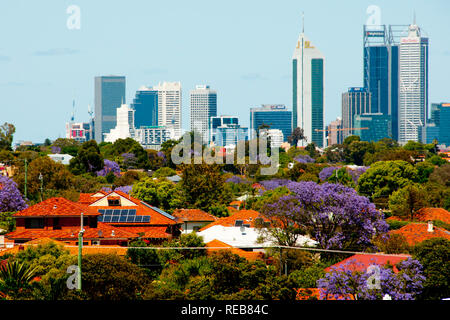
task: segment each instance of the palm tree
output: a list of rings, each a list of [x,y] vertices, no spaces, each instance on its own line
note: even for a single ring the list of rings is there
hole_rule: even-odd
[[[25,289],[31,288],[31,283],[36,273],[36,268],[32,268],[23,263],[19,263],[17,260],[12,262],[8,262],[6,265],[0,266],[0,292],[4,296],[15,298],[20,293]]]

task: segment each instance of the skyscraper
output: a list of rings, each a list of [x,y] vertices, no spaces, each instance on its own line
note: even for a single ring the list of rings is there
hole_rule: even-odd
[[[339,116],[337,119],[333,121],[327,126],[326,130],[327,136],[326,134],[327,146],[331,146],[335,144],[342,144],[343,140],[343,131],[341,130],[343,126],[342,125],[342,120]]]
[[[135,111],[135,127],[139,128],[142,126],[158,126],[158,91],[144,86],[138,90],[131,106]]]
[[[358,114],[354,116],[353,123],[356,128],[352,134],[359,136],[362,141],[376,142],[384,138],[391,138],[392,135],[391,130],[391,116],[387,114],[379,113],[367,113],[363,114]],[[362,129],[367,128],[369,129]]]
[[[209,136],[208,131],[210,118],[217,115],[217,95],[216,91],[211,90],[209,85],[197,85],[195,89],[190,91],[190,107],[191,127],[191,131],[196,131],[201,133],[203,141],[207,142]]]
[[[426,126],[427,116],[428,94],[428,38],[422,37],[420,28],[414,23],[408,27],[408,36],[401,39],[399,50],[399,116],[398,120],[399,132],[399,143],[403,144],[409,141],[421,141],[421,127]]]
[[[398,140],[398,90],[399,86],[398,73],[398,57],[400,38],[407,29],[406,25],[390,25],[368,26],[364,25],[363,30],[364,56],[364,86],[371,94],[372,113],[380,113],[391,116],[391,126],[392,138]]]
[[[99,143],[103,141],[104,133],[109,133],[111,129],[116,126],[116,109],[120,107],[122,103],[125,103],[125,89],[126,85],[124,76],[99,76],[95,78],[95,140]]]
[[[254,139],[257,132],[262,125],[266,125],[269,126],[269,129],[278,129],[282,131],[283,135],[283,139],[284,143],[292,133],[292,111],[287,110],[286,105],[263,105],[260,107],[250,108],[250,138]]]
[[[298,141],[303,146],[313,141],[319,147],[323,147],[324,141],[324,134],[323,130],[324,126],[324,57],[320,51],[314,46],[310,42],[303,31],[299,36],[293,56],[293,129],[299,127],[303,129],[307,140]]]
[[[181,117],[182,101],[181,82],[163,82],[152,88],[158,91],[158,126],[164,126],[169,129],[173,129],[174,135],[174,139],[181,137],[181,131],[182,121]]]
[[[342,123],[343,129],[355,128],[353,121],[355,115],[359,115],[372,112],[371,103],[371,94],[366,88],[358,87],[350,87],[348,91],[342,94]],[[354,134],[353,130],[344,130],[342,135],[344,139],[349,136]]]

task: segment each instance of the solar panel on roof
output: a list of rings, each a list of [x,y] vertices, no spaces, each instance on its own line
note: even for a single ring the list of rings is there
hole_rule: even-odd
[[[129,209],[128,215],[136,215],[136,209]]]
[[[235,222],[235,226],[242,226],[243,224],[243,220],[236,220]]]
[[[117,215],[118,217],[121,213],[121,210],[117,209],[113,210],[113,211],[112,215],[115,216]]]
[[[99,222],[103,222],[103,217],[101,214],[99,217],[98,215],[97,221]]]
[[[142,222],[143,220],[143,216],[136,216],[136,218],[135,222]]]
[[[103,214],[105,210],[103,209],[101,209],[97,211],[101,214]]]
[[[120,217],[119,215],[113,215],[112,218],[111,222],[118,222]]]
[[[108,209],[106,210],[105,210],[104,214],[109,215],[111,215],[113,210],[109,209]]]
[[[122,208],[121,213],[122,211],[121,216],[126,215],[124,216],[128,215],[129,210],[127,209],[123,209]]]
[[[127,220],[127,216],[125,215],[121,215],[118,222],[126,222]]]
[[[150,216],[145,216],[144,215],[142,223],[143,222],[150,222]]]
[[[130,223],[135,221],[136,216],[132,216],[128,215],[126,222],[130,222]]]
[[[110,215],[104,215],[103,218],[103,222],[111,222],[111,220],[112,216]]]

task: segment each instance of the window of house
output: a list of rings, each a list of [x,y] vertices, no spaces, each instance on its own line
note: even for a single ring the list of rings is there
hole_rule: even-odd
[[[25,228],[28,229],[43,229],[44,227],[44,219],[42,218],[29,218],[25,219]]]
[[[53,218],[53,229],[55,230],[59,230],[61,229],[60,220],[59,218]]]
[[[108,206],[120,206],[120,199],[108,199]]]

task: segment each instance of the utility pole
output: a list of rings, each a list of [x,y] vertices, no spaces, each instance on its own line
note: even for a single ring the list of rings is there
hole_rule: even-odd
[[[78,274],[77,289],[81,291],[81,279],[82,271],[81,273],[82,255],[83,235],[84,231],[83,224],[83,212],[81,212],[81,213],[80,231],[78,237]]]
[[[24,193],[25,199],[27,199],[27,159],[24,159],[25,163],[25,178]]]
[[[43,200],[43,178],[42,173],[39,173],[39,177],[38,177],[40,181],[40,185],[41,197],[41,203]]]

